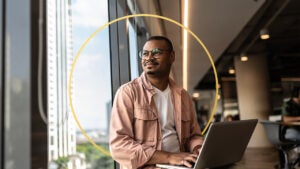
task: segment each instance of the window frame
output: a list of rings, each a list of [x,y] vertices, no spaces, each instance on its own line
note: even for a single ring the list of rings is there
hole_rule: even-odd
[[[3,152],[4,144],[3,140],[4,138],[3,132],[4,126],[4,110],[3,106],[4,94],[3,95],[4,87],[4,80],[3,76],[4,72],[4,48],[3,44],[4,40],[4,18],[5,10],[4,6],[5,0],[1,1],[0,2],[0,8],[2,12],[0,12],[0,54],[1,52],[0,61],[0,150],[2,150],[0,153],[0,168],[4,168]]]
[[[116,93],[116,92],[121,85],[131,80],[130,65],[130,60],[129,41],[127,25],[126,20],[123,20],[109,26],[110,51],[111,65],[119,65],[115,67],[111,66],[112,92],[112,102]],[[109,10],[108,8],[109,14],[109,20],[111,21],[120,17],[128,15],[127,6],[127,2],[118,0],[109,0],[108,2]],[[119,169],[120,165],[114,160],[114,168]],[[119,47],[122,46],[122,48]]]

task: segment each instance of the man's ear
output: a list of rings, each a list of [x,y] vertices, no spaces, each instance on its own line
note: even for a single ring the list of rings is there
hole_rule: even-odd
[[[170,60],[172,64],[175,60],[175,51],[172,51],[170,54]]]

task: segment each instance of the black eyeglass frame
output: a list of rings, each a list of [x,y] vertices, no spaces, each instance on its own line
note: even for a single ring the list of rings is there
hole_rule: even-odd
[[[166,50],[159,48],[154,48],[154,49],[150,51],[146,50],[143,50],[139,51],[139,53],[138,54],[141,59],[148,57],[149,57],[149,54],[155,58],[159,58],[161,54],[165,51],[170,51],[168,52],[172,51],[170,49]],[[144,53],[145,51],[146,53],[146,54]]]

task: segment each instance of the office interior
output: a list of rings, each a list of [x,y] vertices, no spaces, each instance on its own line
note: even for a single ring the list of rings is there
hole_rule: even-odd
[[[119,86],[138,76],[142,72],[138,53],[147,37],[154,35],[165,35],[173,41],[176,57],[170,76],[187,90],[193,99],[200,125],[205,128],[207,122],[218,121],[225,121],[230,117],[234,120],[252,119],[267,120],[280,120],[282,102],[289,98],[290,92],[295,86],[300,86],[300,1],[296,0],[225,0],[221,1],[213,0],[208,1],[200,0],[110,0],[97,2],[94,13],[107,9],[107,21],[89,29],[82,41],[73,36],[81,30],[75,30],[75,24],[80,25],[85,24],[75,22],[75,11],[84,8],[82,0],[1,0],[0,5],[0,35],[1,39],[0,44],[0,85],[1,89],[0,106],[0,169],[36,169],[65,167],[72,168],[119,168],[117,164],[110,157],[108,148],[109,112],[113,98]],[[76,83],[83,80],[69,78],[76,73],[76,65],[84,59],[78,52],[87,40],[92,44],[92,40],[100,31],[107,38],[97,37],[107,45],[108,68],[99,72],[93,76],[103,77],[102,82],[107,82],[110,86],[104,89],[108,93],[110,100],[101,104],[106,108],[98,118],[104,122],[105,128],[94,137],[90,131],[78,122],[73,112],[79,110],[72,102],[79,104]],[[249,148],[267,148],[274,147],[267,138],[262,125],[258,124],[248,145]],[[81,142],[89,146],[98,155],[93,160],[84,153]],[[102,97],[101,94],[96,96],[90,95],[95,99]],[[134,16],[134,14],[150,14],[145,16]],[[115,20],[125,16],[131,16],[118,21]],[[90,12],[85,18],[89,18],[94,12]],[[83,137],[83,141],[78,141],[79,135]],[[106,26],[101,31],[101,24]],[[88,125],[89,121],[81,123]],[[103,74],[110,77],[105,79]]]

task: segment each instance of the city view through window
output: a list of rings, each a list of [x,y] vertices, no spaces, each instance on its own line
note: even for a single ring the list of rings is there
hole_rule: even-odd
[[[111,85],[110,64],[109,37],[109,31],[107,27],[92,38],[78,57],[76,64],[73,63],[75,57],[81,46],[89,37],[94,32],[101,26],[108,22],[108,6],[107,1],[92,0],[88,1],[72,0],[73,1],[48,2],[48,21],[57,24],[49,24],[48,33],[48,100],[49,144],[49,168],[54,167],[58,167],[72,169],[79,168],[83,169],[88,168],[94,169],[113,168],[113,161],[109,155],[102,152],[88,140],[84,134],[88,135],[92,141],[107,152],[109,152],[108,141],[109,122],[111,106]],[[69,107],[68,92],[68,84],[71,83],[71,95],[74,111],[73,113]],[[72,82],[68,81],[73,64],[73,74]],[[74,113],[82,129],[82,131],[75,122],[73,114]]]

